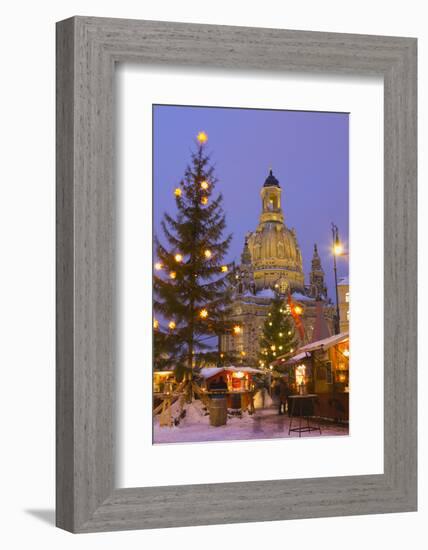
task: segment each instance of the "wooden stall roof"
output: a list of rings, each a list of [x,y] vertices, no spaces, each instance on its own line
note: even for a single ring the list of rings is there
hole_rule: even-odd
[[[349,340],[349,332],[344,332],[339,334],[328,337],[308,344],[304,346],[299,349],[299,354],[303,352],[308,352],[320,350],[326,350],[335,345],[345,342]]]

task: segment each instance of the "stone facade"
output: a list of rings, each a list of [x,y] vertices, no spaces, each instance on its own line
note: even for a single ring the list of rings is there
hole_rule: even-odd
[[[309,294],[311,297],[323,300],[327,300],[327,289],[325,285],[324,279],[325,275],[323,269],[321,265],[321,260],[319,256],[316,243],[315,245],[311,265],[309,292]]]
[[[347,277],[339,279],[338,286],[339,315],[339,328],[340,332],[349,332],[349,318],[350,314],[349,307],[350,307],[349,300],[349,281]]]

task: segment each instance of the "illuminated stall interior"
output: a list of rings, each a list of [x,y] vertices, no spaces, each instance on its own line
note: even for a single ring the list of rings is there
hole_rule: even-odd
[[[176,385],[174,371],[169,370],[167,371],[154,371],[153,376],[153,394],[167,394],[172,393]]]
[[[235,367],[231,366],[222,368],[218,367],[209,367],[201,369],[200,374],[202,381],[202,389],[209,394],[224,393],[228,401],[228,408],[246,410],[251,408],[252,398],[254,394],[256,387],[254,379],[254,375],[264,375],[264,372],[250,367]],[[217,390],[218,382],[221,378],[225,381],[225,388],[221,390]]]

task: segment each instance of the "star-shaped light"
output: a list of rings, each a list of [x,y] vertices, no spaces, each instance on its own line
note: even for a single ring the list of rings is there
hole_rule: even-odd
[[[202,145],[206,143],[208,139],[208,135],[203,131],[200,131],[197,135],[197,139],[200,144]]]
[[[205,308],[200,311],[199,316],[203,319],[204,319],[208,317],[208,313],[207,308],[206,310]]]

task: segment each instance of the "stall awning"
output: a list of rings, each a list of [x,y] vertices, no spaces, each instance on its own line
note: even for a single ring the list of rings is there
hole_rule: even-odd
[[[308,353],[304,352],[303,352],[294,356],[284,363],[287,364],[292,364],[299,363],[308,357]]]
[[[309,357],[309,353],[303,352],[292,357],[287,360],[285,360],[286,355],[278,357],[274,362],[270,363],[275,366],[283,366],[292,365],[300,362]]]
[[[335,335],[313,342],[301,347],[299,350],[299,354],[305,352],[310,352],[320,350],[326,350],[333,346],[349,340],[349,332],[344,332],[339,334]]]

